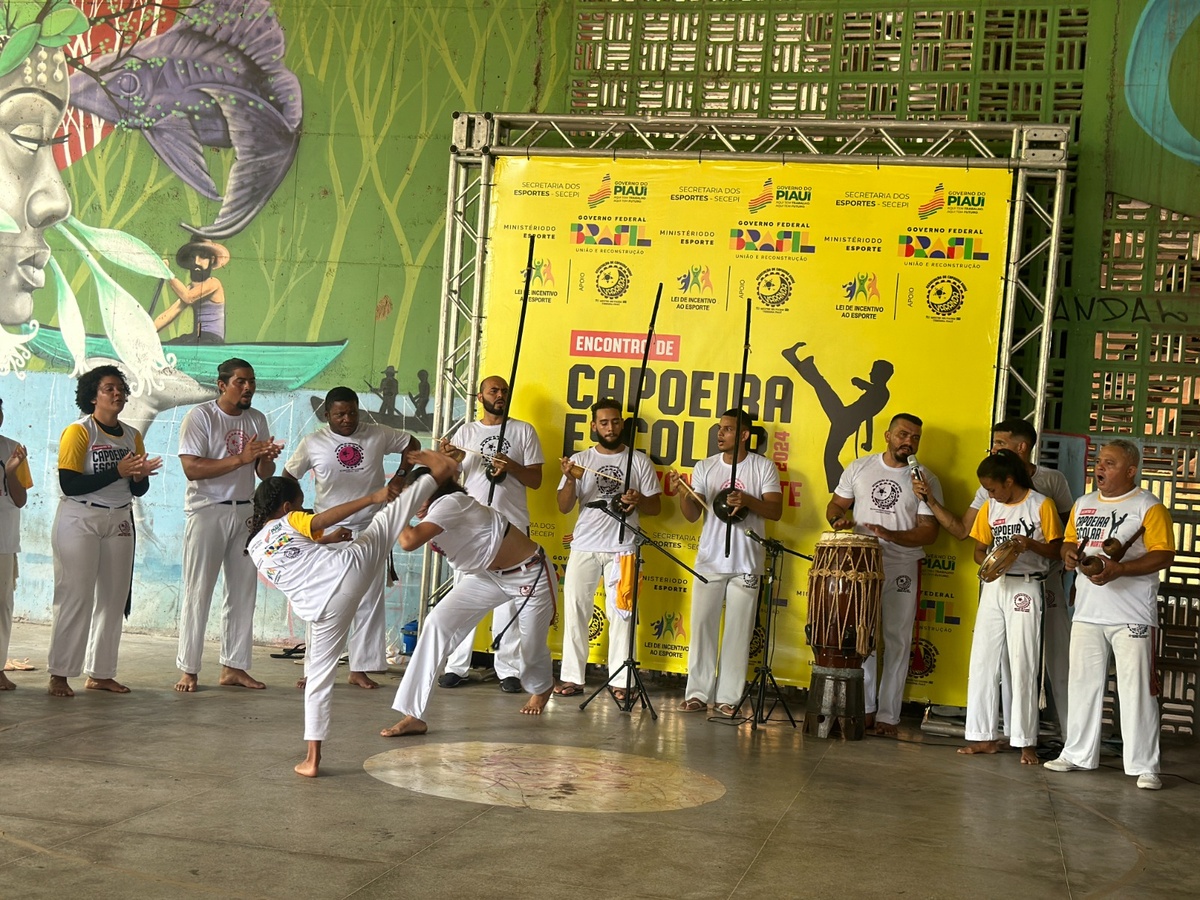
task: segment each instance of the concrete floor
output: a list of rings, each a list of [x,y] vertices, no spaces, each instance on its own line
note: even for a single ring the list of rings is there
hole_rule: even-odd
[[[374,692],[339,684],[321,779],[301,779],[291,771],[301,755],[302,695],[292,687],[301,667],[257,651],[253,673],[269,685],[265,692],[211,686],[192,696],[174,693],[174,640],[126,634],[119,677],[135,691],[123,696],[81,691],[71,700],[45,694],[47,627],[17,624],[10,656],[31,658],[40,671],[8,673],[20,689],[0,695],[0,898],[356,897],[550,898],[719,897],[1196,897],[1200,892],[1197,858],[1200,758],[1194,743],[1166,743],[1162,792],[1139,791],[1110,756],[1098,772],[1059,774],[1019,766],[1016,753],[970,758],[953,753],[954,740],[924,736],[913,721],[902,726],[901,740],[820,741],[772,722],[755,733],[673,710],[683,693],[676,683],[651,688],[661,718],[621,714],[603,697],[582,713],[575,702],[556,700],[541,719],[517,715],[521,697],[502,694],[494,682],[435,692],[427,737],[385,740],[376,731],[398,718],[390,709],[396,675]],[[396,787],[365,772],[364,761],[423,759],[426,770],[446,746],[442,782],[479,780],[468,742],[496,742],[529,750],[526,761],[566,755],[584,773],[603,752],[627,754],[622,770],[636,779],[639,758],[671,766],[675,786],[717,784],[718,799],[688,808],[660,808],[679,799],[644,780],[636,792],[649,812],[595,812],[619,788],[589,774],[556,794],[570,812],[448,799]],[[516,766],[533,779],[540,763]]]

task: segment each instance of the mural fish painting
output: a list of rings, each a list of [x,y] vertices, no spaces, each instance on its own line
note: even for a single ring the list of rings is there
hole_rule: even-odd
[[[267,0],[204,0],[179,11],[175,24],[166,32],[99,59],[71,77],[71,105],[121,127],[140,131],[160,158],[188,185],[205,197],[222,203],[216,219],[209,225],[180,224],[192,234],[217,241],[239,233],[262,210],[291,167],[298,146],[302,114],[301,89],[297,76],[283,64],[284,34]],[[205,148],[232,148],[234,156],[223,195],[219,193],[203,156]]]

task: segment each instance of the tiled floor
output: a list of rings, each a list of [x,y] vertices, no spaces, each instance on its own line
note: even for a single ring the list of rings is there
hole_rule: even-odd
[[[681,692],[651,685],[660,718],[623,714],[602,697],[581,713],[576,702],[555,700],[541,719],[517,714],[523,698],[501,693],[495,683],[435,690],[428,736],[387,740],[376,733],[399,717],[389,709],[396,676],[375,692],[338,684],[321,779],[295,777],[291,767],[302,756],[300,666],[257,652],[254,673],[269,685],[263,692],[210,686],[192,696],[174,693],[174,641],[126,634],[119,677],[135,690],[128,697],[81,691],[74,699],[52,699],[44,692],[46,627],[17,624],[10,656],[30,656],[40,671],[9,673],[20,689],[0,695],[0,898],[357,897],[549,898],[720,897],[1194,897],[1200,894],[1196,848],[1200,843],[1200,753],[1194,743],[1166,743],[1162,792],[1139,791],[1110,756],[1098,772],[1061,774],[1021,767],[1016,754],[968,758],[953,753],[957,740],[924,736],[913,721],[902,726],[902,740],[820,741],[773,722],[755,732],[675,711]],[[435,795],[389,784],[364,770],[367,761],[413,787],[438,791]],[[473,784],[496,804],[443,798]],[[637,791],[636,802],[611,804],[611,795]]]

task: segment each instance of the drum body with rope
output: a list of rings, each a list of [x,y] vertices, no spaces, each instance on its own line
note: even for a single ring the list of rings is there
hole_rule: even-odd
[[[883,573],[881,553],[877,537],[849,532],[825,532],[818,541],[809,575],[807,639],[814,652],[816,665],[835,668],[861,667],[863,661],[875,648],[876,634],[881,612]]]

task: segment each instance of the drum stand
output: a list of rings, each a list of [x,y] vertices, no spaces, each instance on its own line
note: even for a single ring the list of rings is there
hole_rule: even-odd
[[[756,667],[754,679],[750,682],[730,717],[735,720],[742,706],[752,697],[750,718],[752,730],[757,730],[759,723],[766,723],[777,706],[781,706],[793,728],[797,724],[773,675],[771,664],[773,653],[772,633],[778,607],[776,595],[783,555],[786,553],[812,561],[812,557],[789,550],[781,542],[770,539],[761,539],[767,553],[767,561],[759,592],[759,605],[766,603],[767,608],[764,627],[764,640],[762,662]],[[771,708],[765,711],[768,687],[774,693]]]
[[[642,560],[641,548],[645,543],[653,546],[701,581],[707,583],[706,579],[681,561],[663,546],[615,513],[605,505],[598,507],[611,517],[622,522],[623,526],[635,534],[635,566],[632,590],[627,658],[617,670],[611,673],[605,683],[595,690],[579,707],[583,711],[601,692],[607,689],[621,712],[629,713],[639,701],[643,709],[649,709],[653,721],[659,718],[651,703],[639,671],[639,664],[636,658],[638,609]],[[610,687],[626,669],[630,674],[630,687],[623,689]],[[624,697],[618,697],[615,690],[624,690]]]

